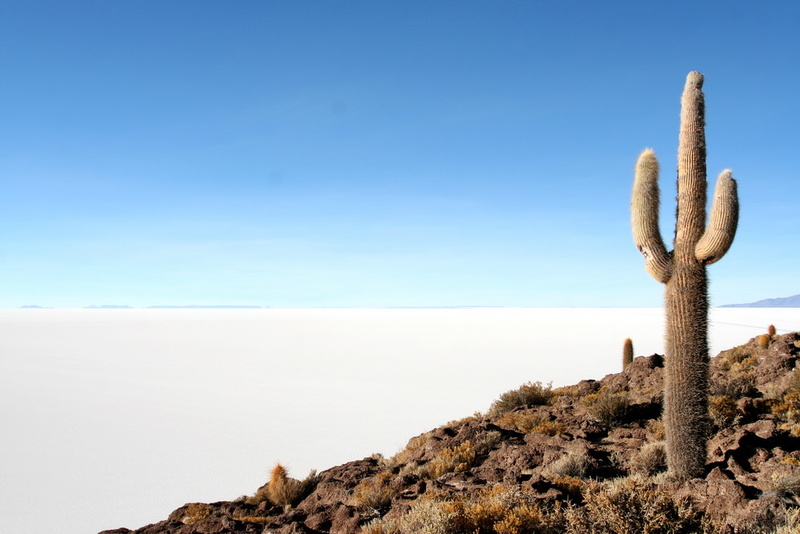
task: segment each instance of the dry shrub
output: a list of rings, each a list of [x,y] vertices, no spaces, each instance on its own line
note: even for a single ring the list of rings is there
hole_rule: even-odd
[[[652,434],[655,440],[661,441],[665,439],[665,430],[664,426],[663,419],[659,418],[660,419],[655,419],[648,422],[646,428],[648,432]]]
[[[581,400],[590,415],[602,423],[608,426],[612,426],[623,421],[628,411],[629,405],[629,400],[626,392],[613,392],[604,386],[596,393],[588,395]]]
[[[582,500],[582,494],[585,483],[582,479],[570,476],[555,476],[550,479],[551,483],[557,488],[565,493],[573,500],[577,502]]]
[[[274,468],[272,469],[268,483],[260,488],[253,497],[247,499],[248,504],[256,504],[268,500],[274,504],[279,506],[290,507],[295,504],[305,496],[311,489],[316,482],[316,472],[312,470],[308,477],[302,481],[289,477],[286,468],[280,464],[276,464]]]
[[[380,510],[385,508],[390,504],[396,492],[389,487],[392,476],[391,472],[385,471],[376,476],[362,480],[355,488],[353,494],[353,504],[357,506],[362,506],[376,510]]]
[[[432,432],[427,432],[409,440],[405,448],[389,460],[389,465],[395,465],[406,464],[411,456],[418,450],[425,445],[432,434]]]
[[[566,426],[558,421],[552,421],[547,417],[534,411],[514,411],[507,412],[500,416],[496,423],[500,425],[513,427],[524,433],[539,433],[552,436],[560,434],[566,431]]]
[[[800,475],[793,472],[787,472],[777,471],[772,473],[771,477],[772,487],[773,491],[781,495],[793,497],[800,495]]]
[[[553,393],[551,384],[543,386],[541,382],[528,382],[517,389],[509,391],[501,395],[501,397],[492,404],[487,414],[490,417],[495,417],[519,407],[525,406],[544,405],[548,404],[553,397]]]
[[[718,377],[709,384],[709,393],[713,396],[724,396],[736,399],[756,394],[756,382],[755,375],[752,368],[740,369],[737,364],[733,369],[728,371],[723,375]]]
[[[576,398],[581,396],[581,391],[579,385],[573,385],[569,386],[563,386],[552,390],[553,397],[554,399],[561,396]]]
[[[652,476],[666,469],[666,455],[665,444],[662,442],[651,442],[643,445],[640,450],[635,453],[631,459],[630,464],[632,472],[648,476]]]
[[[585,504],[582,508],[572,508],[568,514],[569,524],[569,532],[580,532],[588,534],[626,533],[657,534],[685,534],[701,532],[701,520],[702,514],[685,501],[675,502],[667,491],[641,477],[632,476],[603,483],[589,482],[583,492]]]
[[[584,453],[569,452],[564,456],[545,467],[543,473],[550,478],[566,477],[583,478],[586,476],[591,466],[591,461],[588,455]]]
[[[374,520],[361,529],[363,534],[457,534],[461,533],[494,534],[524,534],[543,531],[558,532],[558,530],[545,530],[545,519],[532,493],[518,488],[512,488],[501,485],[496,485],[470,494],[445,494],[434,492],[429,492],[415,502],[407,513],[397,518],[388,518]]]
[[[776,400],[771,403],[771,409],[773,414],[783,417],[792,422],[796,422],[800,421],[800,391],[790,391],[784,395],[782,399]]]
[[[454,447],[444,449],[434,458],[420,468],[419,477],[424,478],[436,479],[447,473],[454,472],[463,472],[469,470],[473,465],[477,456],[471,441],[468,440]]]
[[[567,429],[566,425],[557,421],[544,421],[532,429],[531,433],[537,433],[544,434],[549,436],[553,436],[563,434]]]
[[[786,512],[785,523],[775,530],[774,534],[800,534],[800,509],[794,508]]]
[[[722,369],[726,371],[730,370],[733,365],[740,364],[749,359],[752,361],[754,355],[751,349],[744,345],[720,352],[720,361]]]
[[[211,509],[208,504],[200,503],[192,503],[187,506],[185,515],[181,520],[181,522],[187,525],[191,525],[209,517]]]
[[[486,455],[500,442],[501,434],[497,431],[490,431],[479,434],[474,440],[467,440],[456,446],[444,449],[432,460],[418,468],[416,474],[422,478],[436,479],[450,472],[464,472],[473,467],[478,459]]]
[[[377,518],[362,527],[361,534],[449,534],[453,532],[450,526],[452,515],[443,509],[442,502],[424,496],[415,502],[405,514],[396,518]]]
[[[503,414],[496,420],[497,424],[502,426],[513,427],[524,433],[530,433],[535,428],[546,420],[544,416],[533,411],[510,411]]]
[[[738,414],[737,402],[732,398],[726,395],[715,395],[708,398],[708,405],[709,415],[714,424],[719,428],[723,428],[728,426],[734,422]]]

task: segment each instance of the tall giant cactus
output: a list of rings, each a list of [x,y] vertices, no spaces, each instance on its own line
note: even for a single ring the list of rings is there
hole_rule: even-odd
[[[659,206],[658,163],[652,149],[644,150],[637,161],[632,199],[632,225],[635,244],[644,257],[646,270],[659,282],[666,284],[666,373],[664,397],[664,423],[666,432],[668,469],[674,478],[682,480],[703,475],[706,458],[708,364],[709,359],[707,334],[708,306],[707,276],[705,266],[718,260],[726,253],[734,238],[738,221],[738,201],[735,182],[729,170],[722,171],[717,182],[709,222],[706,227],[706,151],[704,127],[703,75],[692,71],[687,78],[682,100],[678,161],[676,226],[673,251],[668,253],[659,231]]]

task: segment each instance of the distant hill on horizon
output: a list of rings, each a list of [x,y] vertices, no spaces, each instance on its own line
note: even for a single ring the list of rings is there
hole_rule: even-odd
[[[729,308],[734,307],[774,308],[789,308],[800,307],[800,294],[798,294],[793,296],[781,298],[776,298],[760,300],[752,303],[742,304],[731,304],[720,306]]]

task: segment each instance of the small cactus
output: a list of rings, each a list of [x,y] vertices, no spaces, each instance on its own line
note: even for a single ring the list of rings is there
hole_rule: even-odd
[[[706,433],[708,426],[708,294],[706,266],[717,261],[726,253],[734,238],[738,222],[738,199],[735,182],[729,170],[723,171],[718,178],[708,224],[706,224],[706,158],[703,77],[699,72],[691,72],[687,77],[681,104],[681,118],[678,160],[676,228],[672,251],[668,252],[659,230],[659,208],[658,163],[652,149],[644,150],[637,161],[631,206],[631,216],[634,242],[644,257],[646,271],[658,281],[666,285],[666,363],[664,405],[664,419],[668,469],[673,478],[682,480],[703,475],[706,458]]]
[[[288,473],[284,466],[278,463],[272,470],[269,481],[267,485],[267,495],[270,501],[274,504],[288,509],[299,501],[309,486],[313,473],[309,477],[306,481],[302,481],[288,477]]]
[[[624,341],[623,348],[623,370],[627,368],[632,362],[634,357],[632,339],[628,338]]]
[[[763,349],[765,349],[769,347],[771,339],[771,336],[768,334],[763,334],[759,336],[758,335],[757,342],[758,346]]]
[[[776,330],[775,326],[771,324],[768,328],[768,334],[770,337],[774,337],[776,334]]]

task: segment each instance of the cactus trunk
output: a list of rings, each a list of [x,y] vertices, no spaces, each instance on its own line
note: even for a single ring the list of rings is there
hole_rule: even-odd
[[[707,317],[708,313],[707,282],[705,267],[696,262],[686,265],[676,262],[672,276],[666,287],[666,369],[664,391],[664,412],[663,416],[666,439],[667,461],[670,473],[678,479],[683,479],[702,476],[706,458],[708,367]]]
[[[627,368],[633,361],[634,355],[632,340],[628,337],[623,344],[623,370]]]
[[[707,326],[709,311],[706,266],[720,259],[727,251],[733,240],[738,222],[738,201],[735,182],[727,169],[719,177],[710,218],[712,223],[706,228],[706,151],[704,129],[704,97],[702,92],[703,76],[694,71],[688,75],[682,99],[680,139],[678,156],[677,207],[674,251],[667,253],[658,228],[658,165],[652,150],[644,150],[637,163],[632,202],[632,224],[635,243],[644,256],[647,270],[656,280],[666,284],[666,372],[664,398],[664,419],[668,469],[673,478],[682,480],[703,475],[706,457],[708,373],[709,364]]]

